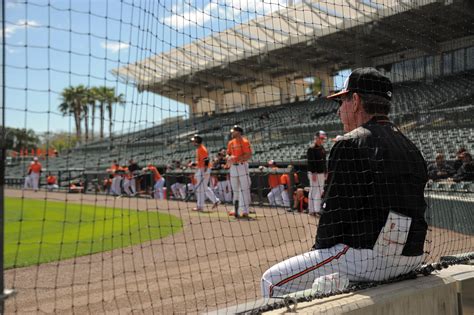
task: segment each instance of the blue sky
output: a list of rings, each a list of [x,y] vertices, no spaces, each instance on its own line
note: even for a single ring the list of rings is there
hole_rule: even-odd
[[[216,32],[284,7],[287,0],[193,0],[189,1],[123,0],[33,0],[27,1],[7,0],[6,7],[6,126],[33,128],[36,132],[55,131],[74,131],[73,119],[62,116],[57,109],[60,102],[59,93],[68,85],[102,86],[115,87],[118,92],[123,94],[128,102],[114,113],[114,132],[122,132],[136,130],[159,122],[162,118],[179,115],[187,115],[187,106],[148,92],[140,93],[131,85],[122,84],[110,73],[112,69],[182,45]]]

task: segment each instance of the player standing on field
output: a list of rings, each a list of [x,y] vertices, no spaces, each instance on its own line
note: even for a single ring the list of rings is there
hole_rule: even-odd
[[[325,131],[319,131],[315,134],[313,145],[307,150],[308,178],[310,183],[309,202],[308,208],[310,216],[320,215],[321,207],[321,198],[323,193],[325,180],[327,175],[326,152],[323,145],[327,138]]]
[[[250,192],[251,184],[248,161],[252,157],[252,152],[250,142],[243,136],[243,130],[240,126],[236,125],[231,129],[232,139],[228,142],[227,151],[227,161],[230,166],[230,176],[232,189],[233,193],[234,209],[235,212],[230,212],[229,215],[235,215],[236,218],[240,217],[240,213],[243,218],[248,218],[249,211],[251,200],[251,196]]]
[[[30,182],[35,192],[38,191],[39,187],[40,176],[42,171],[42,166],[37,157],[34,157],[33,161],[30,165],[28,170],[28,174],[30,178]]]
[[[374,68],[361,68],[353,71],[347,80],[342,91],[328,98],[340,101],[338,113],[346,133],[334,145],[330,153],[324,199],[315,242],[312,251],[291,258],[272,267],[263,274],[261,284],[263,297],[272,297],[310,288],[315,279],[325,275],[336,273],[350,281],[378,281],[390,279],[414,270],[423,263],[424,244],[427,230],[427,224],[424,217],[426,206],[424,198],[424,188],[428,179],[426,163],[418,149],[388,118],[393,89],[390,80]]]
[[[203,211],[205,202],[206,196],[211,200],[213,204],[213,208],[216,208],[220,202],[215,195],[211,188],[208,186],[211,175],[210,163],[207,148],[202,144],[203,140],[199,135],[196,135],[190,139],[196,148],[196,167],[195,178],[197,182],[194,189],[195,191],[197,202],[197,207],[192,209],[195,211]]]

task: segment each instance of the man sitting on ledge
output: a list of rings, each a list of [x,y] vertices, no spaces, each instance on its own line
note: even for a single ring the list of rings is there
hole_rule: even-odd
[[[273,266],[264,273],[261,282],[263,297],[274,297],[312,288],[313,281],[322,276],[336,273],[350,281],[379,281],[389,279],[410,272],[422,264],[427,226],[424,216],[426,205],[424,198],[424,188],[428,179],[426,164],[418,149],[387,117],[393,90],[390,80],[374,68],[361,68],[353,71],[347,80],[342,91],[329,97],[340,102],[338,114],[347,133],[334,144],[329,156],[328,175],[325,185],[322,210],[315,243],[311,251],[288,259]]]

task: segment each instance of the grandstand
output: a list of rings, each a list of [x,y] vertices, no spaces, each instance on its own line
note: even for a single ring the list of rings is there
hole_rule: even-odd
[[[112,143],[110,139],[88,143],[76,148],[70,152],[62,152],[60,157],[48,160],[48,168],[55,170],[66,169],[80,169],[102,171],[109,167],[114,158],[123,162],[134,157],[142,166],[151,161],[163,168],[174,160],[187,161],[194,159],[194,150],[188,140],[193,134],[198,133],[204,137],[211,153],[215,153],[227,143],[229,129],[235,124],[242,125],[254,148],[253,164],[264,164],[270,159],[286,163],[299,163],[304,161],[307,148],[315,130],[327,130],[331,138],[343,133],[337,113],[337,103],[322,98],[254,109],[236,113],[215,114],[211,116],[187,119],[159,125],[135,132],[115,136]],[[400,82],[395,85],[393,104],[390,117],[402,127],[406,126],[408,137],[416,143],[427,160],[433,160],[436,153],[442,153],[452,160],[458,148],[464,146],[470,151],[474,151],[474,129],[471,122],[474,117],[474,71],[467,71],[453,75],[440,77],[430,82]],[[18,174],[25,170],[25,163],[7,169],[7,175]],[[325,144],[329,150],[332,142]]]

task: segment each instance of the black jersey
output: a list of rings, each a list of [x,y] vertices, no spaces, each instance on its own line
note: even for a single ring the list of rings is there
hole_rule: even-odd
[[[324,148],[324,147],[315,145],[307,149],[308,171],[309,171],[313,173],[326,173],[327,171],[326,156],[326,152]]]
[[[378,117],[371,120],[360,127],[345,135],[333,147],[330,153],[328,167],[328,178],[326,182],[321,214],[314,249],[328,248],[340,243],[356,248],[372,249],[386,221],[389,211],[394,211],[412,218],[409,234],[402,255],[409,256],[417,256],[422,254],[427,228],[427,224],[424,217],[426,208],[424,197],[424,188],[428,179],[426,163],[416,146],[409,140],[385,117]]]

